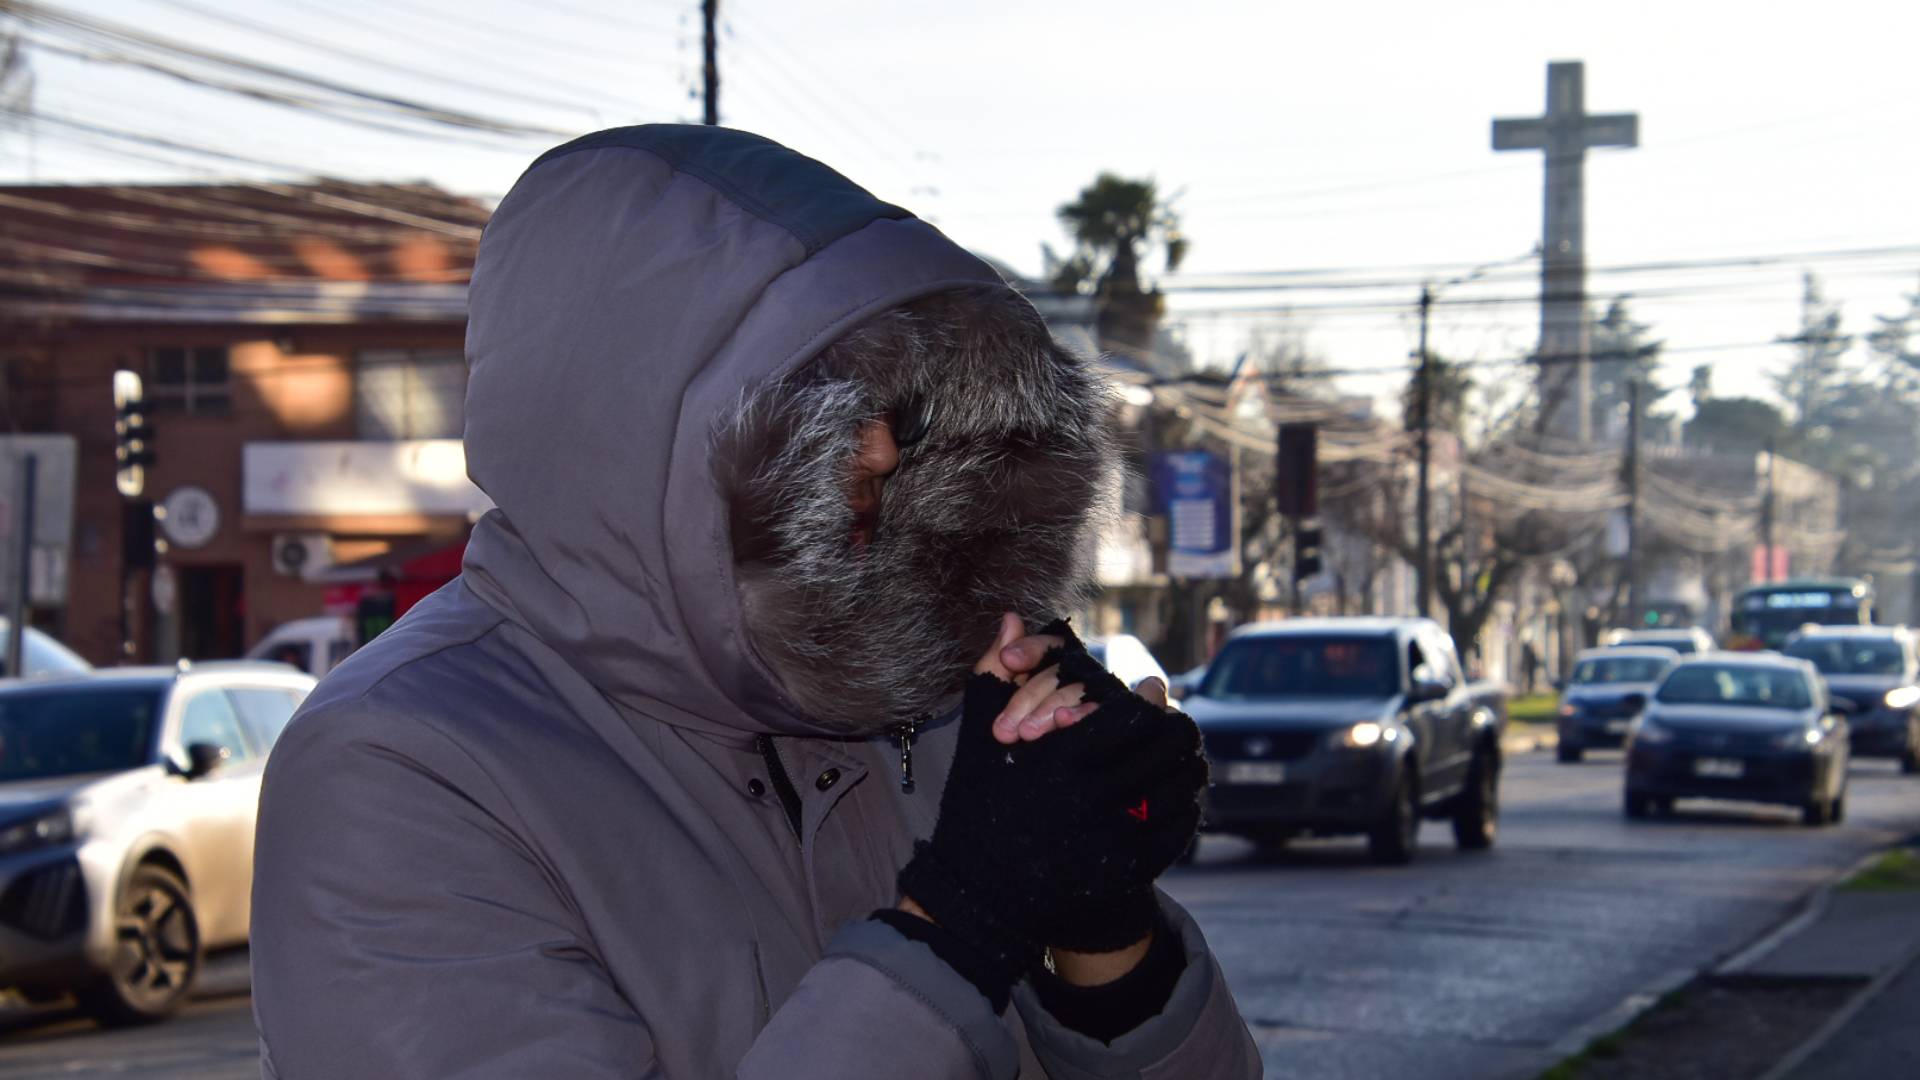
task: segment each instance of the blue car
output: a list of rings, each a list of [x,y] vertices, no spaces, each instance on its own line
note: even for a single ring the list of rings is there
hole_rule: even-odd
[[[1558,760],[1563,763],[1578,763],[1586,749],[1623,747],[1629,726],[1669,670],[1680,660],[1680,653],[1666,647],[1615,647],[1585,650],[1576,659],[1574,670],[1561,695],[1558,711]]]
[[[1834,706],[1817,669],[1806,660],[1769,653],[1720,653],[1688,658],[1671,669],[1629,731],[1623,812],[1630,819],[1671,811],[1676,798],[1702,798],[1767,803],[1799,808],[1806,825],[1818,826],[1840,821],[1844,814],[1850,746],[1847,718]]]

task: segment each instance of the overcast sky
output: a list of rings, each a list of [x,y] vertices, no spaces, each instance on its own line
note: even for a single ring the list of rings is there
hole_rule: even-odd
[[[1757,392],[1788,350],[1764,343],[1796,326],[1801,271],[1817,270],[1857,332],[1920,286],[1920,99],[1913,70],[1920,4],[1883,2],[1349,3],[949,0],[939,4],[832,0],[721,0],[722,120],[788,142],[934,221],[964,244],[1037,275],[1042,241],[1065,245],[1053,211],[1102,169],[1154,178],[1174,201],[1193,244],[1184,277],[1244,284],[1244,272],[1360,268],[1377,289],[1174,293],[1174,313],[1203,362],[1229,363],[1253,328],[1282,318],[1335,368],[1393,369],[1407,362],[1417,284],[1524,257],[1539,240],[1541,155],[1490,151],[1490,120],[1541,112],[1548,60],[1585,60],[1589,110],[1640,114],[1640,149],[1592,151],[1587,170],[1588,246],[1596,301],[1628,292],[1634,313],[1668,343],[1667,381],[1678,386],[1696,363],[1713,363],[1718,393]],[[697,115],[698,3],[684,0],[66,0],[64,8],[373,88],[568,131]],[[40,52],[33,57],[40,111],[359,179],[427,179],[461,192],[498,196],[549,138],[480,147],[384,134],[254,103],[123,67]],[[8,181],[187,178],[271,172],[144,148],[170,165],[108,152],[100,138],[48,123],[0,136]],[[1536,285],[1524,265],[1443,290],[1434,341],[1448,355],[1490,359],[1523,355],[1537,339]],[[1617,267],[1740,256],[1781,257],[1757,267],[1623,273]],[[1398,375],[1344,381],[1348,389],[1380,394]],[[196,7],[260,24],[265,31],[210,17]],[[1895,255],[1809,255],[1899,247]]]

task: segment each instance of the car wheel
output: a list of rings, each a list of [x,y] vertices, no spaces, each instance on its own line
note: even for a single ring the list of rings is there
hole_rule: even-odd
[[[1833,805],[1832,801],[1815,798],[1802,805],[1802,820],[1804,825],[1811,827],[1825,826],[1831,822]]]
[[[1498,796],[1498,767],[1489,753],[1477,754],[1470,769],[1468,783],[1457,803],[1453,818],[1453,829],[1457,847],[1462,850],[1482,850],[1492,847],[1497,837],[1499,807]]]
[[[1845,793],[1844,789],[1833,798],[1829,811],[1829,818],[1831,822],[1837,824],[1844,821],[1846,805]]]
[[[1583,749],[1577,745],[1571,745],[1563,741],[1556,747],[1556,757],[1558,762],[1565,764],[1572,764],[1581,762],[1583,757]]]
[[[108,972],[79,994],[83,1007],[105,1024],[118,1026],[153,1022],[167,1017],[184,1003],[201,966],[201,944],[197,920],[185,883],[159,866],[143,865],[135,870],[115,906],[115,947]]]
[[[1901,773],[1910,774],[1920,773],[1920,745],[1910,742],[1900,760]]]
[[[1623,813],[1626,818],[1634,820],[1642,820],[1651,816],[1653,809],[1653,800],[1648,796],[1630,789],[1625,792],[1623,799]]]
[[[1411,771],[1403,769],[1383,816],[1370,832],[1368,838],[1369,856],[1376,863],[1398,865],[1410,862],[1417,850],[1417,837],[1420,824],[1417,783]]]

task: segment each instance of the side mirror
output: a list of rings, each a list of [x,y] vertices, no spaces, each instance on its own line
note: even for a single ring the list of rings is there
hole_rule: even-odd
[[[1557,693],[1564,693],[1569,685],[1569,680],[1563,677],[1552,680],[1551,685],[1553,690]]]
[[[208,775],[231,757],[231,751],[226,747],[211,743],[197,742],[187,745],[186,750],[188,761],[184,775],[191,781]]]
[[[1445,699],[1450,692],[1450,687],[1444,682],[1434,678],[1429,674],[1422,672],[1414,677],[1408,695],[1409,705]]]
[[[1622,699],[1622,704],[1635,713],[1643,712],[1649,699],[1643,694],[1636,693],[1628,695]]]

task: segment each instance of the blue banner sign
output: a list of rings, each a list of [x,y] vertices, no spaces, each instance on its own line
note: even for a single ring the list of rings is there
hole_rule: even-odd
[[[1153,456],[1154,507],[1169,518],[1168,575],[1177,578],[1217,578],[1234,576],[1238,571],[1232,471],[1229,462],[1221,455],[1205,450],[1162,451]]]

